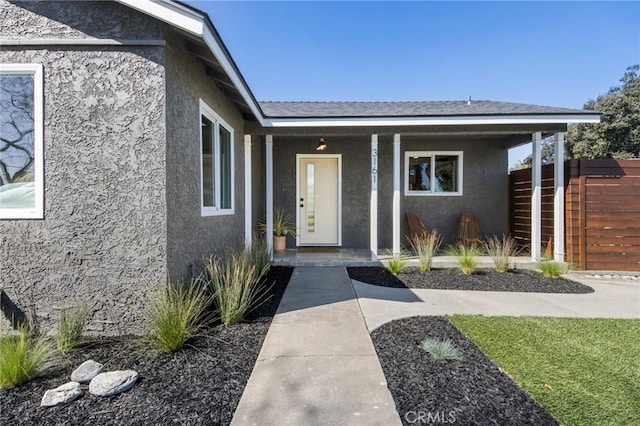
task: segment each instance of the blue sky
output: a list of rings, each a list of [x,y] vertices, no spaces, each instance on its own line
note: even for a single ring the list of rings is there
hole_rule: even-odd
[[[340,101],[448,100],[485,99],[580,108],[587,100],[605,92],[620,79],[627,66],[640,62],[640,2],[268,2],[249,2],[187,1],[209,14],[257,99],[261,100]],[[526,154],[526,147],[511,152],[510,165]]]

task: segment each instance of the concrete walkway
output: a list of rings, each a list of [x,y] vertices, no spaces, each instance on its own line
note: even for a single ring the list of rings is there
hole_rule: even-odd
[[[400,420],[369,334],[352,285],[344,267],[302,267],[295,270],[275,316],[231,424],[235,426],[246,425],[306,425],[401,425]]]
[[[589,279],[579,275],[567,277],[592,287],[596,292],[587,294],[564,294],[497,292],[452,290],[410,289],[380,287],[359,282],[354,280],[354,287],[369,330],[373,330],[391,320],[419,315],[435,315],[474,314],[492,316],[536,316],[594,318],[640,318],[640,283],[636,281],[605,279]]]

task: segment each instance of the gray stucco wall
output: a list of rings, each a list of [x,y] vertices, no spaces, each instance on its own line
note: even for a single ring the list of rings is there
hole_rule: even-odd
[[[172,35],[169,39],[166,61],[167,79],[167,220],[168,240],[167,259],[169,274],[172,279],[188,279],[192,273],[197,274],[203,269],[203,257],[216,253],[221,254],[226,248],[240,248],[244,241],[244,122],[238,108],[224,97],[223,93],[205,73],[205,66],[201,61],[187,54],[181,49],[182,41],[180,36]],[[200,147],[199,133],[200,123],[199,99],[202,99],[234,129],[235,143],[234,161],[235,173],[235,214],[220,216],[201,216]]]
[[[163,39],[164,24],[148,16],[135,12],[131,8],[112,1],[12,1],[0,0],[0,38],[16,40],[37,39],[75,39],[98,38],[135,40],[140,39]]]
[[[416,136],[402,135],[401,143],[401,244],[408,245],[405,237],[409,232],[404,215],[408,210],[417,213],[429,229],[436,228],[443,235],[445,244],[453,243],[456,237],[458,217],[463,213],[474,213],[478,216],[481,232],[485,235],[500,235],[508,232],[508,198],[507,151],[499,147],[497,142],[481,139],[437,138],[433,136]],[[343,248],[368,248],[370,235],[369,229],[370,171],[370,136],[351,135],[325,137],[329,148],[322,153],[342,153],[343,224],[342,228]],[[405,151],[463,151],[463,196],[404,196],[404,161]],[[274,206],[281,206],[295,218],[296,210],[296,154],[315,154],[319,136],[274,136]],[[392,135],[379,135],[378,144],[378,244],[381,249],[392,247],[393,153]],[[288,247],[295,247],[295,239],[288,238]]]
[[[50,328],[59,308],[80,298],[89,302],[92,316],[88,329],[110,333],[138,332],[143,324],[139,315],[144,286],[160,283],[166,274],[165,134],[165,92],[164,49],[159,47],[132,48],[70,47],[27,50],[5,47],[0,52],[0,63],[40,63],[44,65],[45,115],[44,132],[45,220],[1,220],[0,228],[0,286],[17,306],[24,310],[33,305],[46,326]],[[13,25],[10,34],[12,38],[80,35],[75,30],[61,31],[59,23],[3,2],[0,19],[3,37],[7,37],[8,25]],[[85,12],[93,16],[96,29],[121,26],[122,34],[136,32],[141,38],[149,28],[156,38],[155,27],[131,10],[128,19],[90,3],[50,5],[43,1],[42,8],[62,7],[82,24]],[[125,24],[136,26],[125,30]]]

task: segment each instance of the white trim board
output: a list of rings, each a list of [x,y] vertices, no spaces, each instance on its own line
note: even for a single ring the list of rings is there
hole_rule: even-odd
[[[599,114],[587,115],[574,114],[576,115],[515,115],[493,116],[444,116],[422,117],[372,117],[350,118],[337,117],[327,118],[277,118],[265,119],[264,127],[333,127],[350,126],[354,127],[377,126],[414,126],[447,125],[491,125],[526,124],[555,124],[578,123],[600,123]]]

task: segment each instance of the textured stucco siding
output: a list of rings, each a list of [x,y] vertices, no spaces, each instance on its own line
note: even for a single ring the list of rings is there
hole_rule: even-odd
[[[349,248],[364,248],[369,247],[369,221],[370,183],[370,137],[362,136],[352,136],[348,137],[335,137],[327,138],[328,149],[321,154],[342,154],[342,247]],[[315,149],[320,137],[290,137],[276,136],[274,140],[274,207],[281,207],[295,219],[297,206],[296,199],[296,154],[319,154]],[[288,247],[295,247],[295,239],[288,237]],[[320,213],[321,206],[317,206]]]
[[[490,140],[439,139],[426,136],[401,136],[401,244],[408,245],[405,237],[409,232],[404,215],[408,211],[417,213],[429,229],[436,228],[443,236],[446,244],[454,243],[457,231],[457,221],[461,213],[477,213],[482,235],[498,235],[508,232],[508,198],[507,152]],[[369,226],[370,218],[370,136],[326,136],[328,147],[324,154],[342,154],[342,246],[346,248],[368,248],[370,236]],[[463,151],[463,196],[404,196],[404,159],[405,151]],[[274,206],[282,207],[295,218],[297,206],[296,199],[296,154],[317,154],[315,150],[319,137],[299,136],[274,136]],[[378,246],[382,249],[392,247],[393,153],[393,135],[379,135],[378,150]],[[295,247],[295,239],[288,238],[288,247]]]
[[[90,330],[112,333],[139,332],[142,326],[141,303],[145,286],[159,284],[166,275],[165,125],[164,48],[134,48],[70,47],[28,50],[4,47],[0,52],[0,63],[42,63],[44,68],[44,121],[45,220],[0,220],[0,287],[19,308],[27,311],[32,305],[49,330],[60,308],[82,298],[88,302],[91,310]],[[16,31],[21,32],[26,26],[39,25],[40,35],[56,31],[56,23],[33,16],[9,5],[11,11],[19,11],[18,18],[29,16],[29,25],[16,25]],[[111,20],[109,15],[101,15],[104,25]],[[112,25],[123,17],[117,15]]]
[[[48,39],[79,39],[98,38],[136,40],[163,39],[164,24],[143,14],[135,12],[130,8],[112,1],[12,1],[0,0],[0,39],[15,40]]]
[[[409,211],[418,214],[429,230],[436,228],[443,237],[445,244],[453,243],[457,237],[458,218],[463,213],[473,213],[477,215],[482,236],[508,234],[508,152],[492,140],[470,139],[439,140],[435,138],[421,138],[417,136],[404,136],[401,143],[401,168],[402,172],[401,189],[403,195],[401,199],[402,223],[401,232],[403,245],[407,243],[405,237],[409,232],[403,213]],[[404,179],[405,151],[463,151],[463,196],[404,196]]]
[[[168,40],[170,48],[167,52],[167,183],[168,266],[171,279],[187,279],[192,274],[201,273],[204,257],[216,253],[221,254],[226,248],[240,248],[244,240],[244,122],[238,108],[224,97],[223,93],[205,73],[205,67],[202,61],[188,55],[180,48],[182,41],[176,34]],[[200,117],[199,102],[200,98],[234,129],[235,214],[219,216],[201,216],[200,145]]]

